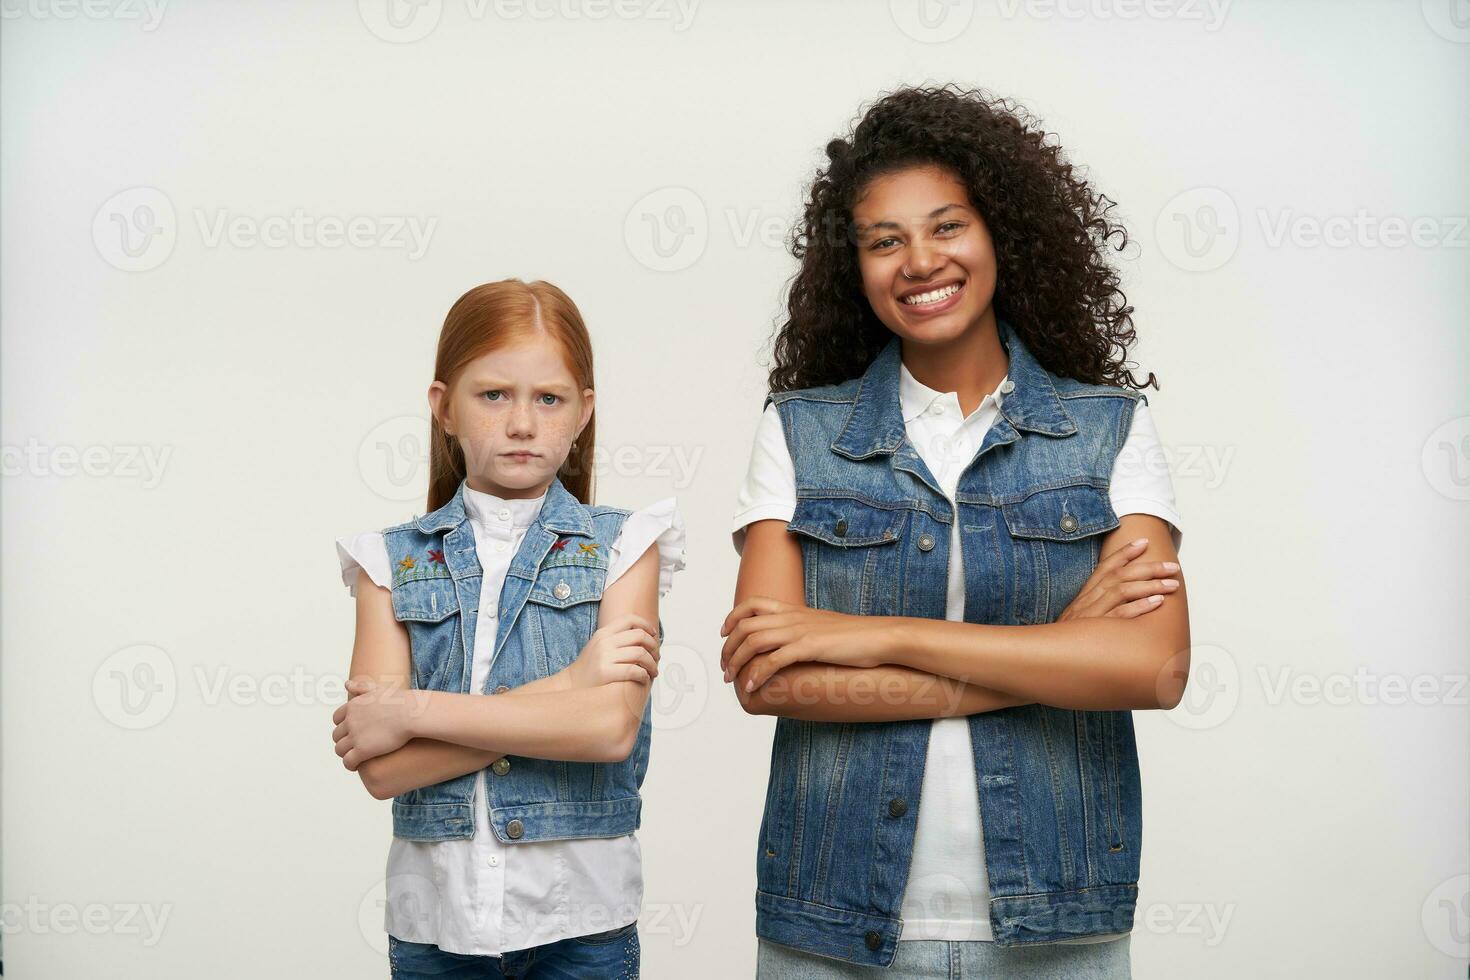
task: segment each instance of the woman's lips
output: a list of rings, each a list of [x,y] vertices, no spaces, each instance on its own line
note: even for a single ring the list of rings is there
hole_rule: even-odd
[[[537,457],[537,454],[526,452],[503,453],[503,457],[514,462],[526,462]]]
[[[900,299],[897,304],[907,313],[919,316],[928,316],[943,313],[957,305],[967,285],[967,281],[961,281],[955,291],[943,300],[934,303],[914,305],[909,304]]]

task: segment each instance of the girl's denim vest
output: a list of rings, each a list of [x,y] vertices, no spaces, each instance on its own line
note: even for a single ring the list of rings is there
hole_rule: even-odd
[[[1037,624],[1055,621],[1096,567],[1102,537],[1120,524],[1108,498],[1112,466],[1130,426],[1139,392],[1056,377],[1038,363],[1006,322],[999,325],[1014,388],[957,485],[958,516],[906,436],[899,400],[900,346],[895,337],[859,379],[767,397],[777,405],[795,467],[797,503],[789,528],[801,542],[807,605],[852,614],[944,618],[950,545],[950,522],[959,519],[965,567],[965,621],[980,624]],[[1079,711],[1031,704],[969,716],[990,892],[989,919],[997,945],[1014,946],[1131,930],[1136,899],[1141,839],[1141,792],[1131,713],[1127,711]],[[777,943],[866,965],[891,965],[900,931],[899,909],[909,872],[931,721],[823,723],[779,718],[758,850],[757,933]]]
[[[500,596],[492,665],[482,694],[498,694],[562,670],[575,660],[596,629],[611,545],[630,511],[583,504],[553,478],[536,521],[527,531],[510,565]],[[383,531],[393,570],[391,593],[395,617],[406,625],[412,646],[412,688],[469,693],[482,579],[474,533],[465,513],[463,480],[455,496],[435,512]],[[640,826],[640,787],[648,765],[651,701],[642,718],[634,749],[624,761],[609,763],[560,761],[505,755],[484,769],[491,826],[501,842],[620,836]],[[473,837],[474,772],[395,796],[392,806],[394,836],[410,840],[432,841]]]

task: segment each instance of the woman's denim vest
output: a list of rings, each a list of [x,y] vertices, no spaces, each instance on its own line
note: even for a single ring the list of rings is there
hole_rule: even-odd
[[[795,466],[797,504],[788,528],[801,542],[807,606],[863,615],[944,618],[951,535],[951,521],[961,520],[966,623],[1037,624],[1055,621],[1096,567],[1102,537],[1120,524],[1108,498],[1112,465],[1130,427],[1137,391],[1064,379],[1041,367],[1006,322],[1000,323],[1013,388],[957,486],[958,516],[907,437],[899,399],[900,342],[894,337],[860,379],[773,395]],[[1141,792],[1131,713],[1127,711],[1080,711],[1032,704],[969,716],[990,894],[989,919],[997,945],[1013,946],[1131,930],[1141,846]],[[828,723],[778,718],[758,851],[757,933],[767,940],[860,964],[889,966],[901,928],[899,913],[911,860],[931,721]]]
[[[619,508],[583,505],[554,478],[538,515],[515,554],[500,594],[493,660],[483,694],[498,694],[562,670],[575,660],[596,629],[611,547],[629,512]],[[395,617],[406,625],[412,646],[412,688],[469,693],[482,579],[473,530],[465,513],[463,480],[453,498],[435,512],[383,531],[393,570],[391,593]],[[651,700],[643,715],[634,749],[624,761],[609,763],[560,761],[505,755],[484,769],[491,826],[501,842],[620,836],[640,826],[640,789],[647,767],[650,743]],[[392,806],[394,836],[410,840],[432,841],[473,837],[474,772],[395,796]]]

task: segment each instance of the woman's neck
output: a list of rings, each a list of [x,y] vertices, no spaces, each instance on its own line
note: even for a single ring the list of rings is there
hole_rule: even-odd
[[[964,416],[968,417],[997,386],[1008,373],[1008,357],[1000,340],[994,312],[991,306],[969,330],[949,341],[932,344],[918,344],[906,339],[902,341],[902,361],[915,379],[926,386],[940,392],[956,392]]]

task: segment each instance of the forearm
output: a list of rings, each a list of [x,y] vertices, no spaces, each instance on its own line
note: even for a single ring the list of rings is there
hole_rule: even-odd
[[[969,715],[1029,703],[1025,698],[907,667],[890,664],[861,668],[805,661],[782,668],[754,692],[745,692],[742,682],[734,685],[743,707],[750,713],[826,722],[910,720]]]
[[[378,799],[389,799],[400,794],[480,770],[502,755],[496,751],[469,747],[427,738],[414,738],[395,751],[365,761],[358,768],[358,772],[369,793]]]
[[[627,680],[592,687],[550,692],[522,692],[513,697],[487,697],[435,691],[411,691],[410,728],[411,737],[436,739],[471,747],[542,759],[605,762],[626,758],[643,712],[646,691],[634,690],[645,686]]]
[[[406,792],[483,769],[505,753],[496,749],[467,746],[440,739],[414,738],[395,751],[365,761],[358,768],[359,776],[370,794],[379,799],[388,799]],[[559,673],[517,687],[499,696],[509,697],[566,690],[567,685],[563,675]]]
[[[1080,710],[1122,710],[1159,708],[1170,682],[1163,669],[1170,655],[1159,648],[1158,638],[1141,627],[1138,620],[1100,617],[1022,626],[984,625],[933,619],[894,617],[887,620],[884,647],[894,663],[1013,695],[1030,702]]]

